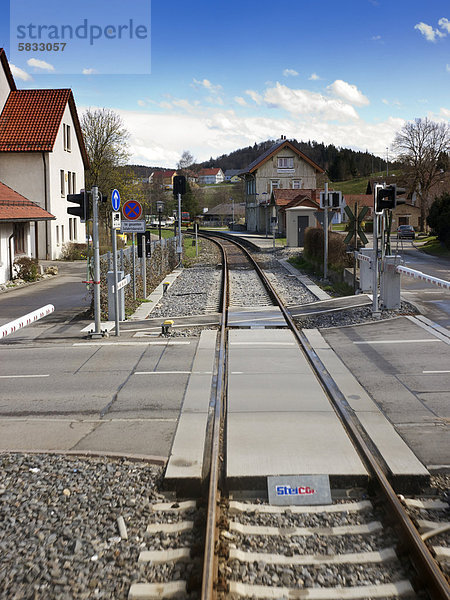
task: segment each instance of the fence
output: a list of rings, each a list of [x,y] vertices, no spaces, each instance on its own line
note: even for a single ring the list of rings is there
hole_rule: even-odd
[[[137,246],[131,246],[117,250],[117,263],[119,271],[123,271],[124,277],[130,275],[131,283],[125,287],[125,312],[131,312],[138,305],[140,300],[144,299],[176,266],[178,261],[176,250],[176,237],[150,242],[151,253],[150,257],[139,259],[137,255]],[[113,252],[108,252],[100,257],[101,285],[101,304],[102,318],[107,318],[108,312],[107,272],[113,270]],[[145,283],[143,278],[144,269],[145,263]]]

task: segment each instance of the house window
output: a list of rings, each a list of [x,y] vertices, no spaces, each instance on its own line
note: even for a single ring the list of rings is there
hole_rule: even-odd
[[[25,254],[25,223],[14,223],[13,231],[14,239],[14,254]]]
[[[76,241],[78,237],[77,234],[77,219],[74,218],[73,221],[73,239]]]
[[[76,188],[76,173],[72,173],[72,188],[73,192],[71,192],[75,194],[77,193]]]
[[[72,183],[72,173],[70,172],[68,172],[68,194],[73,194]]]
[[[301,189],[302,187],[302,180],[293,180],[292,183],[292,189]]]
[[[61,225],[61,241],[63,245],[65,241],[64,234],[64,225]]]
[[[69,240],[72,241],[73,241],[73,218],[69,218]]]
[[[274,189],[280,189],[280,180],[271,180],[270,183],[270,189],[271,193]]]
[[[65,124],[63,124],[63,132],[64,146],[64,150],[70,152],[71,150],[71,130],[69,125]]]
[[[56,229],[56,245],[59,246],[60,242],[59,227],[57,224]]]
[[[65,175],[64,170],[60,170],[60,192],[62,197],[66,196],[65,195]]]
[[[293,157],[288,157],[282,158],[284,157],[279,157],[278,160],[278,168],[281,169],[292,169],[294,166],[294,161]]]

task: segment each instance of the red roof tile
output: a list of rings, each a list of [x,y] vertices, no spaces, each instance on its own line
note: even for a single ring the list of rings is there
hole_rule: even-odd
[[[217,175],[222,170],[219,168],[204,168],[200,170],[199,175],[200,176],[204,176]]]
[[[309,201],[309,206],[314,207],[319,206],[318,202],[315,200],[318,195],[318,191],[314,189],[274,189],[273,193],[275,204],[280,207],[297,206],[303,203],[307,200]]]
[[[87,169],[89,164],[71,89],[46,89],[42,90],[21,90],[11,91],[0,117],[0,152],[52,152],[67,103],[69,104],[84,164]]]
[[[29,200],[6,185],[0,182],[0,222],[34,221],[38,221],[55,219],[54,216],[43,209],[37,204]]]

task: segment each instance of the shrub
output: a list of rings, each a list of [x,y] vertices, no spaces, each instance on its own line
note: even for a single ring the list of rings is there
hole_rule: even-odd
[[[31,282],[35,281],[39,279],[39,265],[37,259],[24,256],[15,259],[14,263],[14,267],[17,277],[27,282]]]
[[[60,257],[61,260],[69,261],[80,260],[85,259],[87,254],[87,245],[85,244],[70,242],[63,245]]]
[[[352,256],[347,254],[347,248],[344,242],[344,238],[341,234],[330,231],[328,237],[328,264],[333,268],[340,270],[352,265]],[[304,251],[305,257],[317,264],[323,264],[324,248],[324,230],[320,227],[314,228],[307,228],[305,234]]]
[[[433,202],[431,206],[427,217],[427,221],[433,232],[446,247],[450,249],[450,193],[444,193]]]

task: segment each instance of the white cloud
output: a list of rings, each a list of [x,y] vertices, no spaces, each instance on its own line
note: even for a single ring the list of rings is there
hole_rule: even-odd
[[[211,83],[208,79],[198,80],[194,78],[193,80],[193,84],[190,85],[193,87],[198,88],[202,87],[213,93],[218,93],[222,90],[222,86],[220,85],[215,85]]]
[[[248,106],[247,102],[246,101],[243,97],[237,96],[235,98],[234,96],[234,101],[241,106]]]
[[[257,104],[260,105],[262,102],[262,96],[257,92],[253,90],[246,90],[245,93],[246,94]]]
[[[139,99],[137,102],[138,105],[142,107],[145,107],[146,106],[146,102],[144,101]]]
[[[441,18],[438,22],[439,27],[442,29],[446,30],[446,32],[450,34],[450,21],[446,18]]]
[[[12,74],[14,78],[19,79],[25,81],[29,81],[33,79],[32,76],[23,70],[11,63],[9,63],[10,69]]]
[[[381,40],[381,35],[373,35],[371,38],[372,41],[377,41]]]
[[[299,74],[296,70],[287,68],[283,70],[283,75],[287,77],[292,76],[298,76]]]
[[[205,100],[211,104],[220,105],[220,106],[224,105],[224,103],[223,99],[219,96],[208,96]]]
[[[359,106],[364,106],[369,104],[368,98],[362,94],[355,85],[350,84],[342,80],[336,80],[333,84],[329,85],[327,89],[328,89],[336,96],[354,105]]]
[[[266,89],[264,99],[267,104],[272,107],[281,108],[293,115],[320,115],[322,119],[329,120],[338,120],[359,119],[358,115],[352,106],[343,102],[339,99],[328,98],[319,93],[315,93],[307,90],[295,89],[290,88],[277,82],[275,87]]]
[[[273,118],[262,116],[240,117],[231,110],[216,110],[210,108],[208,113],[188,114],[162,114],[158,112],[114,110],[119,113],[131,135],[132,162],[157,166],[175,167],[183,150],[187,147],[200,161],[215,156],[271,138],[276,139],[280,131],[284,131],[290,138],[319,140],[326,144],[331,144],[384,155],[386,147],[391,145],[396,132],[401,129],[405,120],[391,117],[383,122],[375,123],[366,123],[360,119],[339,123],[324,120],[322,114],[293,115],[283,118]],[[192,137],[192,131],[196,132],[195,138]]]
[[[34,59],[36,58],[32,58],[27,61],[28,66],[35,68],[50,71],[54,71],[54,66],[42,60]]]
[[[422,22],[416,24],[414,28],[421,32],[421,33],[428,41],[435,42],[438,37],[440,38],[445,37],[446,34],[438,30],[433,29],[432,26],[426,24]]]
[[[96,69],[92,68],[85,68],[82,70],[82,74],[87,75],[97,74],[98,73]]]
[[[449,72],[450,72],[450,64],[447,64],[446,67],[446,71]]]
[[[316,73],[312,73],[308,79],[314,81],[320,80],[321,78]]]

